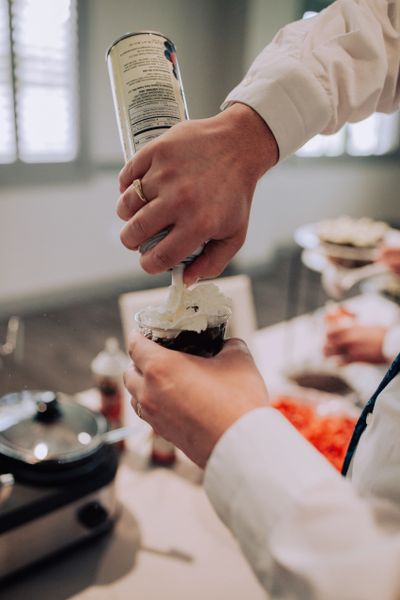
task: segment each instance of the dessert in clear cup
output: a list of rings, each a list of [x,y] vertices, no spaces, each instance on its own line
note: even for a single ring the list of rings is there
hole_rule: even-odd
[[[205,357],[210,357],[216,355],[222,348],[228,316],[222,316],[212,319],[204,330],[199,332],[188,329],[172,328],[174,329],[163,329],[146,324],[145,316],[144,315],[145,311],[141,311],[136,316],[140,331],[148,338],[152,340],[166,348],[194,355]]]
[[[202,283],[190,288],[186,288],[177,276],[174,280],[169,292],[169,296],[165,304],[157,306],[150,306],[138,312],[135,316],[139,329],[146,337],[167,348],[194,355],[205,357],[210,357],[216,355],[222,347],[227,324],[231,311],[229,299],[223,295],[214,283]]]
[[[379,221],[364,217],[358,219],[347,216],[342,216],[337,218],[325,220],[320,222],[317,227],[317,234],[326,255],[330,262],[345,268],[357,268],[369,264],[375,260],[376,251],[382,244],[390,228],[385,222]]]
[[[135,316],[140,332],[148,338],[166,348],[206,358],[216,355],[222,349],[227,322],[231,313],[230,300],[222,294],[216,285],[212,283],[203,283],[191,288],[185,287],[183,283],[183,266],[173,268],[172,275],[172,281],[166,303],[158,306],[149,306],[138,312]],[[170,466],[174,464],[176,459],[175,449],[172,443],[164,439],[154,432],[152,442],[151,463],[160,466]]]

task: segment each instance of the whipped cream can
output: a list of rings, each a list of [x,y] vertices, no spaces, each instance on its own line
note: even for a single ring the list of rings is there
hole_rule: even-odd
[[[174,43],[161,33],[148,31],[128,33],[117,39],[109,48],[106,55],[116,116],[125,159],[127,161],[144,145],[177,123],[188,118],[186,102]]]
[[[128,161],[139,149],[174,125],[189,118],[175,46],[171,40],[159,32],[142,31],[135,33],[128,33],[117,39],[107,50],[106,57],[118,127],[125,160]],[[140,248],[141,253],[147,252],[169,233],[166,228],[142,244]],[[201,246],[195,250],[192,255],[182,261],[183,265],[189,264],[203,251]]]

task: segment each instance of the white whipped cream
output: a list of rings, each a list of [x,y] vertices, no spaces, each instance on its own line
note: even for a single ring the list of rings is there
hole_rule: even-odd
[[[215,283],[202,283],[190,288],[186,287],[183,283],[183,269],[178,268],[173,270],[172,281],[166,303],[161,305],[150,306],[140,312],[140,321],[143,325],[153,328],[164,330],[184,330],[200,332],[213,325],[218,325],[223,317],[231,315],[231,301],[221,292]]]

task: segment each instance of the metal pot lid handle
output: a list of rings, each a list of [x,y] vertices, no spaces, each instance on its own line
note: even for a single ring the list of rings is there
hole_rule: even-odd
[[[14,477],[10,472],[5,474],[0,474],[0,504],[4,503],[9,497],[13,489],[14,483]]]
[[[61,412],[58,401],[57,394],[53,392],[45,392],[36,399],[36,403],[37,411],[35,418],[36,420],[44,422],[51,422],[61,418]]]

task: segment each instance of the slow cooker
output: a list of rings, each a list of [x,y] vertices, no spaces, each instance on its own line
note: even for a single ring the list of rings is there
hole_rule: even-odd
[[[33,391],[25,390],[0,397],[0,580],[57,552],[109,530],[117,518],[119,509],[115,493],[115,480],[118,464],[118,451],[109,442],[106,420],[103,416],[77,403],[73,397],[49,391]]]

